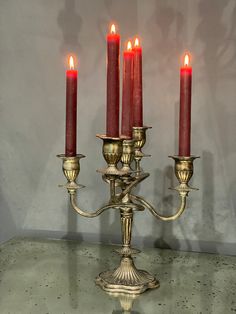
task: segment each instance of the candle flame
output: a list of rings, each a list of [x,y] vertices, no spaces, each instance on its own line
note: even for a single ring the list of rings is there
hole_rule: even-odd
[[[111,35],[112,34],[116,34],[116,29],[115,24],[112,24],[110,30]]]
[[[139,38],[137,36],[135,39],[134,45],[135,47],[139,47]]]
[[[72,56],[70,56],[69,61],[70,70],[73,70],[74,68],[74,60]]]
[[[132,50],[132,45],[131,41],[128,41],[127,46],[127,50],[130,51]]]
[[[188,66],[190,62],[190,57],[188,53],[186,53],[184,59],[184,66]]]

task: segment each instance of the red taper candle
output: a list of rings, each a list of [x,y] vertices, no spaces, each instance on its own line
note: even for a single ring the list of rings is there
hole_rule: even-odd
[[[107,97],[106,120],[106,135],[110,137],[119,137],[119,62],[120,40],[120,35],[116,33],[116,27],[112,23],[110,32],[107,36]]]
[[[191,96],[192,74],[192,69],[189,65],[190,57],[187,53],[184,58],[184,66],[180,70],[180,102],[179,125],[179,156],[190,156],[191,129]]]
[[[70,70],[66,70],[66,132],[65,151],[65,155],[68,157],[77,155],[76,154],[76,144],[77,122],[77,79],[78,71],[74,69],[74,61],[72,56],[70,56],[69,60]]]
[[[134,53],[132,50],[132,45],[130,41],[129,42],[128,40],[127,49],[123,54],[123,79],[122,100],[122,118],[121,133],[122,137],[128,138],[132,138],[133,116],[133,69]]]
[[[134,56],[134,73],[133,94],[133,126],[138,127],[142,127],[143,125],[143,106],[142,85],[142,49],[140,45],[139,40],[138,38],[135,38],[134,47],[133,46]]]

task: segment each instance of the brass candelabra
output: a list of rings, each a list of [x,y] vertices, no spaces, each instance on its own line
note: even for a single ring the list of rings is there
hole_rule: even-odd
[[[108,168],[96,170],[101,173],[103,179],[110,187],[110,199],[106,205],[92,212],[88,212],[81,209],[77,204],[77,190],[84,186],[77,183],[76,180],[80,171],[80,159],[86,156],[81,155],[77,155],[73,157],[67,157],[64,155],[57,155],[63,160],[62,168],[67,181],[65,187],[68,191],[71,205],[76,212],[82,216],[90,218],[97,217],[105,211],[112,208],[120,211],[120,215],[122,238],[122,244],[121,248],[115,251],[121,256],[120,265],[114,270],[108,270],[100,273],[96,279],[96,284],[106,291],[111,293],[142,294],[145,290],[159,287],[159,281],[145,270],[136,269],[132,256],[140,251],[131,247],[132,228],[133,216],[135,211],[142,211],[148,209],[152,215],[158,219],[165,221],[169,221],[177,219],[184,211],[186,207],[186,199],[190,191],[195,189],[189,186],[189,182],[193,174],[193,161],[199,157],[191,156],[170,156],[175,162],[175,174],[180,184],[173,189],[178,192],[180,199],[180,205],[175,214],[170,216],[164,216],[158,213],[154,207],[143,198],[132,193],[134,187],[147,178],[150,174],[143,171],[140,164],[143,157],[148,157],[141,151],[146,141],[146,132],[149,127],[133,127],[133,139],[112,138],[102,135],[97,135],[103,142],[103,155]],[[135,168],[133,171],[130,164],[135,161]],[[122,166],[118,167],[120,161]]]

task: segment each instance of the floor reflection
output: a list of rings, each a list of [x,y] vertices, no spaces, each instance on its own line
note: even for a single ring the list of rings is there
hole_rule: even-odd
[[[121,309],[115,310],[112,311],[112,314],[141,314],[140,312],[133,310],[134,304],[136,299],[139,298],[139,295],[120,294],[116,293],[117,294],[111,293],[106,293],[110,296],[119,301],[119,302]]]

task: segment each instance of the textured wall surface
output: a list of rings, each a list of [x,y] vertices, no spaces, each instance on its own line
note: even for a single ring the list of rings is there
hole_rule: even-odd
[[[193,54],[192,153],[202,156],[195,164],[195,174],[192,184],[201,190],[190,194],[188,207],[184,215],[177,222],[167,223],[158,221],[147,212],[137,214],[134,223],[134,236],[137,243],[148,246],[174,247],[178,249],[218,252],[236,254],[236,172],[235,168],[236,150],[235,122],[236,108],[236,2],[232,0],[190,0],[109,1],[40,0],[36,1],[23,0],[19,3],[12,0],[2,0],[0,4],[0,197],[0,240],[4,241],[15,234],[28,234],[58,237],[69,237],[75,235],[90,241],[118,242],[120,236],[119,213],[108,212],[92,220],[79,217],[69,207],[66,191],[56,186],[64,180],[61,169],[61,163],[55,155],[64,151],[65,105],[65,67],[66,55],[72,51],[79,56],[78,125],[78,151],[88,157],[81,162],[80,182],[88,187],[79,193],[79,202],[82,208],[94,209],[107,201],[108,187],[103,183],[96,169],[104,166],[100,141],[94,135],[105,131],[106,44],[105,39],[108,23],[114,19],[119,25],[123,42],[137,33],[141,35],[144,53],[143,67],[145,118],[145,124],[152,126],[145,149],[153,157],[143,162],[143,167],[152,174],[138,189],[139,193],[167,213],[179,202],[168,187],[176,183],[173,173],[173,163],[166,157],[177,152],[179,85],[179,67],[182,54],[186,48]]]

